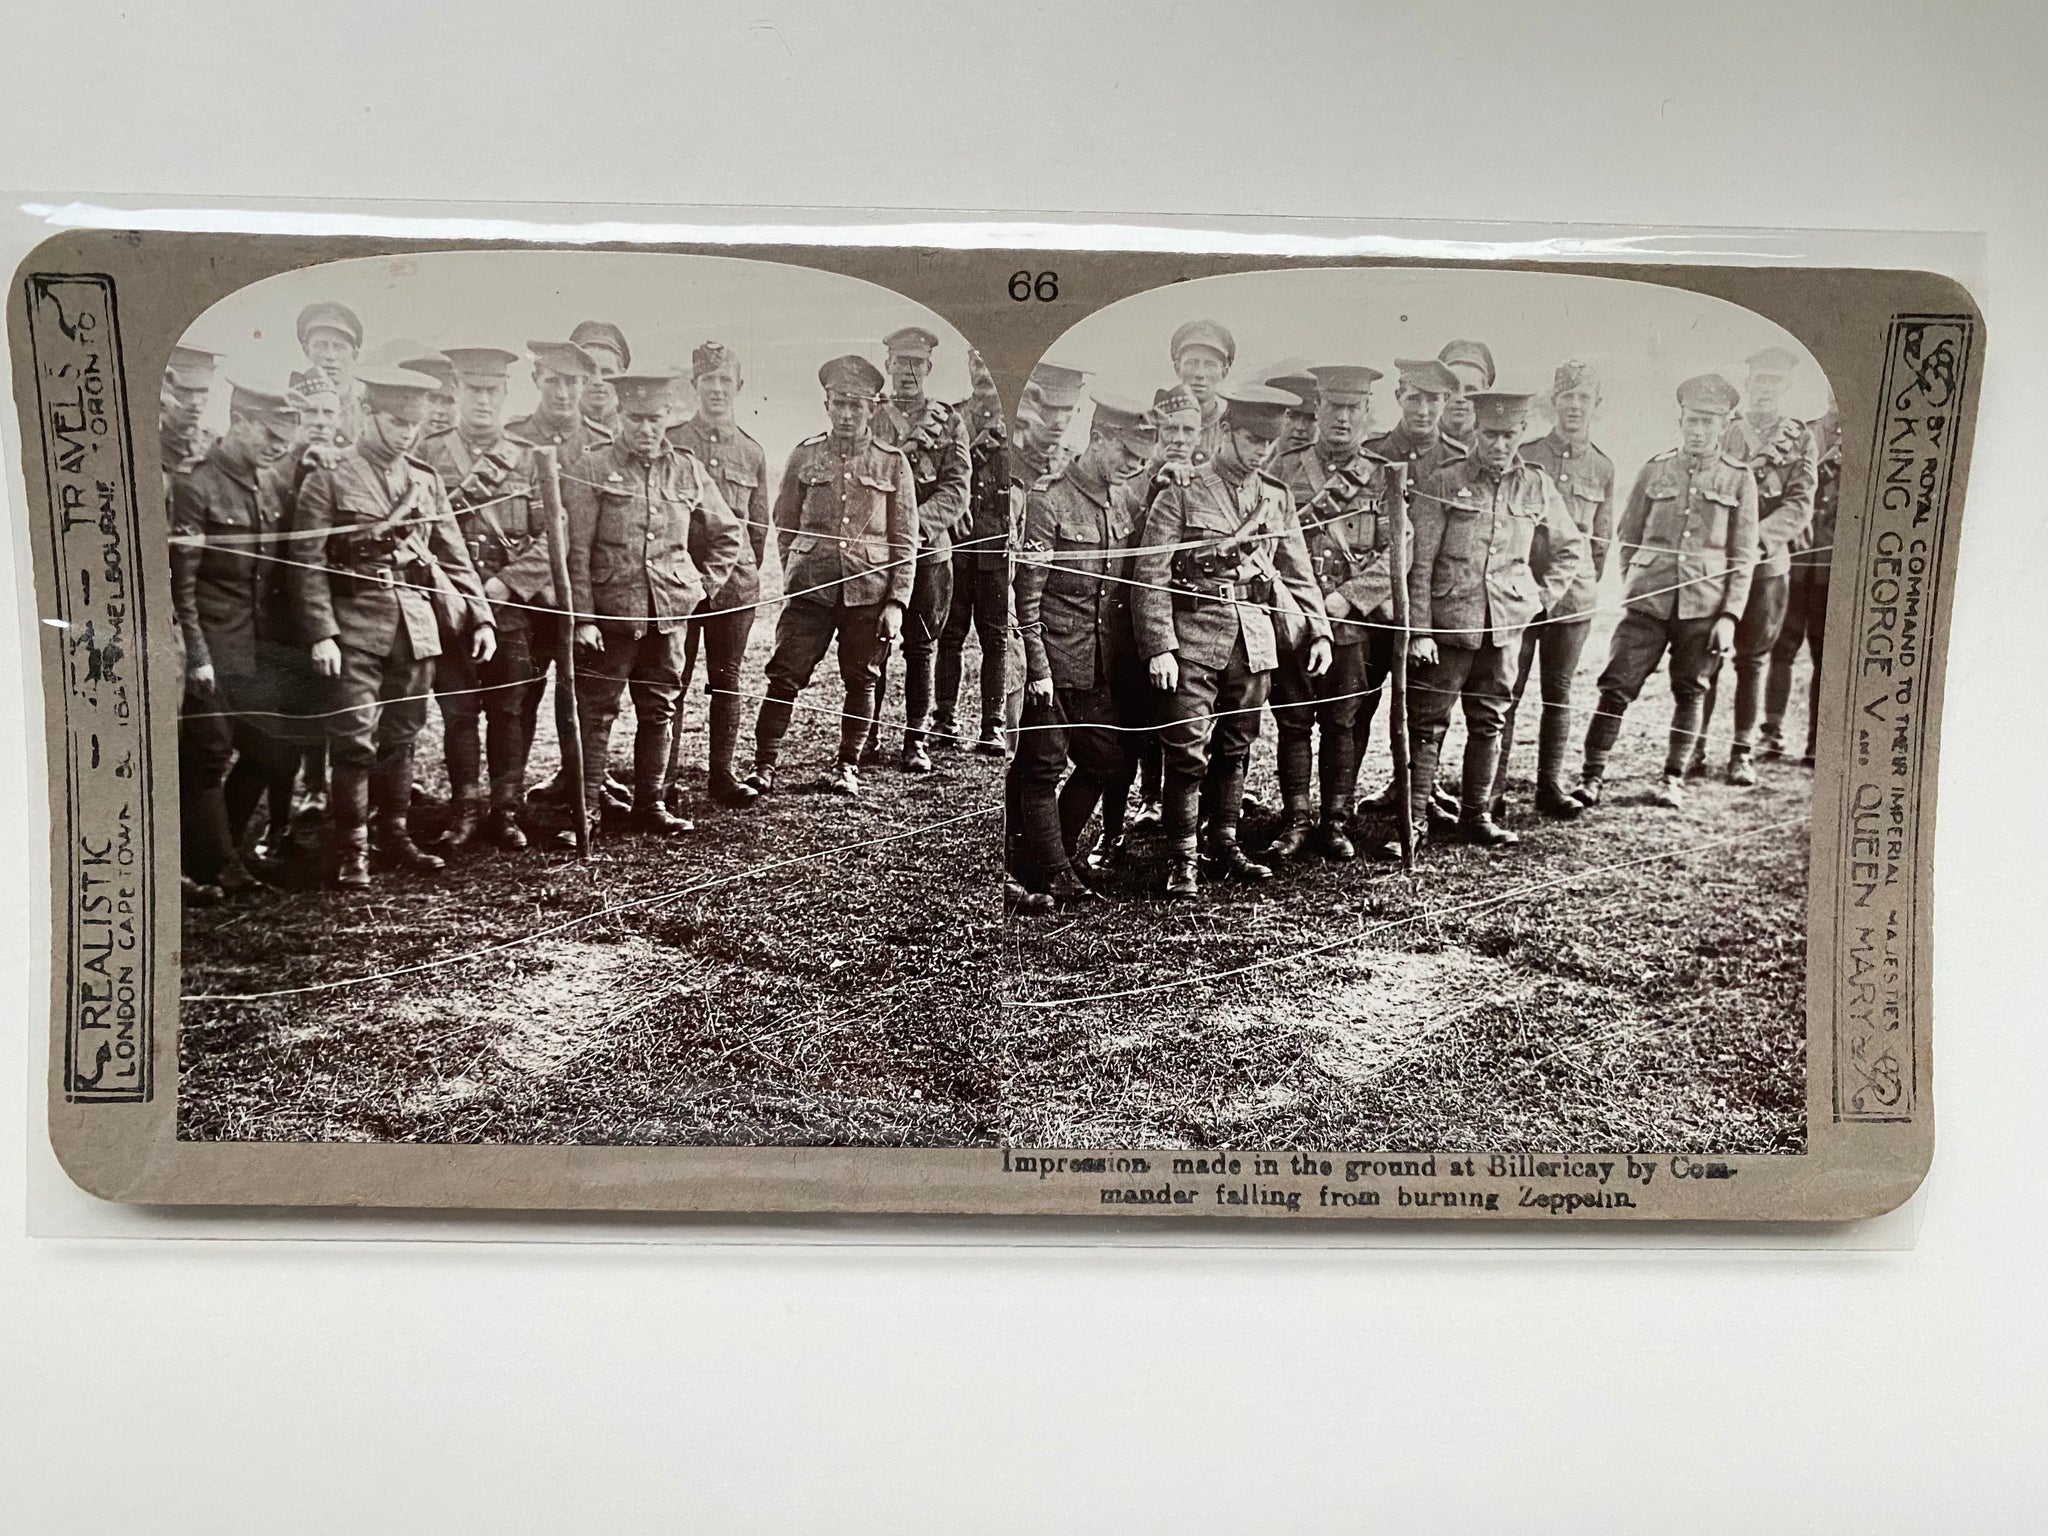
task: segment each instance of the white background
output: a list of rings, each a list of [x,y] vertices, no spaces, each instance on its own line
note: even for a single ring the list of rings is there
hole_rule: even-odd
[[[2042,1098],[2048,1086],[2042,751],[2044,306],[2042,10],[2037,4],[1652,6],[1473,0],[1451,7],[1056,4],[637,6],[266,4],[5,8],[0,186],[104,192],[926,206],[1987,230],[1991,343],[1950,664],[1938,860],[1939,1155],[1910,1252],[1782,1254],[749,1249],[89,1242],[27,1237],[18,1180],[0,1177],[0,1522],[20,1531],[2036,1531],[2047,1509]],[[43,1001],[20,987],[0,1054],[0,1130],[25,1155],[23,1062]],[[0,825],[24,826],[21,747],[0,743]],[[5,890],[7,973],[26,976],[25,881]]]

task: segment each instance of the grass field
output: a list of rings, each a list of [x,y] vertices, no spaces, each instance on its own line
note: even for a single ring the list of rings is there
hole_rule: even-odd
[[[567,852],[472,853],[436,877],[385,876],[367,895],[286,889],[186,915],[180,1130],[186,1138],[523,1142],[1688,1150],[1793,1153],[1803,1148],[1807,770],[1773,763],[1751,791],[1704,782],[1681,814],[1648,806],[1670,705],[1660,677],[1628,717],[1605,808],[1568,825],[1537,821],[1527,810],[1530,740],[1515,754],[1518,850],[1430,849],[1413,881],[1381,865],[1301,859],[1264,887],[1214,887],[1199,905],[1161,902],[1156,843],[1113,888],[1114,904],[1008,928],[997,897],[1001,764],[953,753],[927,778],[877,768],[859,805],[823,793],[836,724],[836,675],[827,662],[788,742],[791,790],[750,811],[701,810],[690,837],[608,839],[588,867]],[[746,687],[758,691],[772,612],[757,629]],[[1587,648],[1580,708],[1605,650],[1604,626]],[[1275,799],[1268,740],[1251,791]],[[437,783],[438,734],[422,738],[423,779]],[[1378,746],[1362,777],[1376,787],[1386,762]],[[1245,831],[1255,849],[1273,828],[1254,817]],[[248,1002],[206,998],[283,991]]]

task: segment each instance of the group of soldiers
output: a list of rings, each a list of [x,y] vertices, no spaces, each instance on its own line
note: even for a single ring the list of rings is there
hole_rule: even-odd
[[[889,654],[901,650],[905,723],[898,761],[907,772],[931,771],[930,747],[965,744],[953,721],[966,636],[978,631],[985,656],[980,752],[1005,754],[1003,653],[1008,628],[1003,416],[989,372],[970,354],[973,395],[956,406],[924,392],[939,337],[914,325],[885,336],[886,372],[859,354],[831,358],[818,371],[828,429],[799,443],[772,489],[763,447],[736,422],[745,368],[730,346],[697,345],[686,373],[697,410],[684,418],[683,370],[636,368],[627,336],[613,323],[586,320],[563,338],[434,348],[396,339],[365,353],[362,320],[342,303],[313,302],[296,317],[305,368],[275,382],[223,371],[216,353],[176,347],[162,378],[160,437],[184,693],[180,749],[185,897],[202,905],[275,879],[295,826],[324,825],[327,878],[346,889],[369,886],[373,864],[426,873],[477,842],[524,849],[529,800],[571,802],[580,784],[564,774],[529,791],[528,766],[550,671],[559,740],[580,747],[582,802],[602,830],[685,833],[677,704],[701,660],[708,695],[708,796],[734,809],[775,791],[793,707],[826,652],[836,646],[843,691],[834,791],[858,797],[863,764],[889,755],[878,735]],[[747,701],[739,686],[772,531],[785,595],[746,771],[736,761]],[[445,830],[426,848],[411,833],[411,808],[430,796],[415,780],[414,746],[432,701],[441,713],[449,792]],[[634,719],[630,777],[610,772],[612,728],[629,698]],[[516,370],[531,369],[536,410],[508,421],[508,390]],[[217,388],[227,389],[227,428],[215,438],[202,424]]]
[[[1169,850],[1165,894],[1197,897],[1203,877],[1265,882],[1278,862],[1313,849],[1331,860],[1400,855],[1401,837],[1369,836],[1403,801],[1398,782],[1361,800],[1358,772],[1397,655],[1405,660],[1410,831],[1499,849],[1519,840],[1503,823],[1517,708],[1533,672],[1540,691],[1535,811],[1571,819],[1600,804],[1624,713],[1668,653],[1674,711],[1656,804],[1681,807],[1688,778],[1708,771],[1704,745],[1724,662],[1735,672],[1728,783],[1754,785],[1756,759],[1782,756],[1792,671],[1802,645],[1820,662],[1841,448],[1836,412],[1802,423],[1781,408],[1799,358],[1775,345],[1750,356],[1745,391],[1710,373],[1677,387],[1677,445],[1646,462],[1617,509],[1615,466],[1593,441],[1602,381],[1584,361],[1558,364],[1548,394],[1549,430],[1531,435],[1537,392],[1501,387],[1485,343],[1454,339],[1435,357],[1394,362],[1398,425],[1371,436],[1372,394],[1383,373],[1360,362],[1286,363],[1240,380],[1233,334],[1211,319],[1176,329],[1167,352],[1176,379],[1145,402],[1094,392],[1085,446],[1065,447],[1088,376],[1053,362],[1037,367],[1018,407],[1009,453],[1022,496],[1014,565],[1014,622],[1023,680],[1009,783],[1009,904],[1023,913],[1100,900],[1100,876],[1126,858],[1131,827],[1158,820]],[[1619,547],[1626,597],[1573,775],[1571,690],[1611,548]],[[1239,842],[1248,761],[1268,708],[1278,729],[1279,833],[1257,860]],[[1465,718],[1464,756],[1453,784],[1438,784],[1439,760],[1453,713]],[[1804,763],[1813,763],[1816,701],[1808,698]]]

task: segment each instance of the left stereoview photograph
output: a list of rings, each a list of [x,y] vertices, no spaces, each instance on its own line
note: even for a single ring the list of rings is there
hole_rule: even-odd
[[[159,423],[172,612],[151,616],[146,641],[181,650],[176,772],[182,900],[178,1131],[182,1139],[632,1144],[945,1145],[987,1141],[991,1094],[953,1049],[986,1015],[978,951],[1000,920],[987,826],[999,822],[1001,672],[1005,428],[994,382],[960,333],[921,305],[854,277],[758,261],[684,254],[453,250],[322,263],[250,283],[193,319],[164,366]]]

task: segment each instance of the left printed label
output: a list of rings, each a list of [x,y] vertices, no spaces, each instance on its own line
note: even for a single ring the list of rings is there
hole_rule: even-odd
[[[26,284],[54,581],[42,622],[61,654],[60,691],[51,716],[53,755],[62,761],[69,855],[58,870],[52,910],[64,1023],[64,1092],[72,1102],[143,1102],[152,1096],[153,829],[139,502],[112,281],[98,274],[30,274]]]

